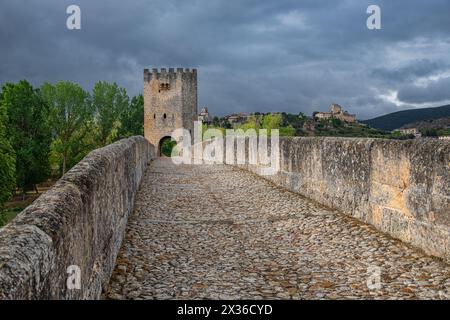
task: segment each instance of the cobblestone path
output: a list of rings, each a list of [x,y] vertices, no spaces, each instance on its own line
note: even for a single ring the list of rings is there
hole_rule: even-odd
[[[130,218],[126,234],[110,284],[105,297],[111,299],[281,299],[366,299],[379,298],[412,299],[422,298],[443,299],[450,297],[450,267],[443,263],[378,232],[373,228],[297,195],[276,187],[263,179],[243,170],[224,165],[176,166],[168,159],[157,159],[149,166],[136,200],[135,212]],[[379,270],[380,288],[375,284]]]

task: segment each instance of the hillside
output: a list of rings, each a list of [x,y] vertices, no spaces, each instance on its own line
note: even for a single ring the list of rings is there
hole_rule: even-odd
[[[401,127],[407,124],[422,121],[441,118],[450,117],[450,105],[440,107],[430,108],[412,109],[400,111],[388,114],[368,120],[361,121],[359,122],[367,124],[370,126],[377,129],[390,131]]]
[[[410,123],[405,125],[404,128],[408,128],[427,129],[437,129],[450,128],[450,117],[445,117],[447,118],[434,119],[421,121]]]

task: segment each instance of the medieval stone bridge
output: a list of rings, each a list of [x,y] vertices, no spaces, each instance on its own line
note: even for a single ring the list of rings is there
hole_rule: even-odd
[[[353,219],[278,187],[254,174],[227,165],[174,165],[170,158],[159,158],[149,166],[137,196],[134,214],[130,218],[125,237],[106,296],[112,299],[326,299],[387,298],[444,298],[450,283],[450,268],[441,262],[425,255]],[[376,267],[381,271],[379,288],[369,281],[376,278]]]
[[[171,159],[155,157],[155,147],[141,137],[134,137],[93,152],[69,172],[49,191],[43,195],[0,232],[0,299],[268,299],[359,299],[363,298],[426,299],[450,299],[450,245],[450,143],[441,141],[393,141],[377,139],[313,138],[282,138],[280,142],[281,170],[277,175],[261,178],[259,165],[174,165]]]

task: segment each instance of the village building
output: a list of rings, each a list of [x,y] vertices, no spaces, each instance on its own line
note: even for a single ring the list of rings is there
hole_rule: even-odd
[[[202,122],[207,124],[211,122],[212,120],[207,107],[203,107],[199,113],[198,116],[198,120]]]
[[[241,113],[237,114],[232,114],[224,117],[224,119],[228,121],[231,125],[237,124],[241,124],[246,122],[248,118],[248,115],[245,113]]]
[[[394,130],[397,131],[404,135],[416,135],[420,134],[419,130],[416,128],[402,128]]]

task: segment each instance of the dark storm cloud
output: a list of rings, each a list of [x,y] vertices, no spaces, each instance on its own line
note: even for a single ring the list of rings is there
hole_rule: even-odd
[[[414,61],[406,66],[403,66],[399,68],[382,68],[373,70],[372,75],[379,77],[384,80],[398,81],[407,80],[413,80],[419,77],[424,77],[429,76],[445,67],[446,67],[445,63],[439,63],[436,61],[431,61],[426,59],[424,60],[418,60]]]
[[[207,105],[213,113],[218,114],[246,111],[279,111],[312,113],[316,109],[326,109],[331,102],[338,102],[361,119],[413,106],[417,103],[438,103],[449,98],[443,91],[446,84],[434,84],[433,79],[449,71],[450,29],[450,4],[448,0],[427,1],[318,1],[200,0],[134,0],[125,2],[116,0],[48,1],[3,0],[0,12],[0,36],[2,43],[0,58],[0,82],[14,81],[25,78],[38,85],[45,81],[70,80],[78,82],[88,89],[98,80],[115,81],[127,88],[130,94],[142,92],[142,71],[144,67],[181,66],[199,68],[199,105]],[[78,4],[82,11],[82,29],[78,31],[67,30],[65,24],[67,16],[65,10],[69,4]],[[366,28],[366,9],[369,4],[379,4],[382,11],[382,30],[371,31]],[[400,102],[385,97],[396,95]]]
[[[398,94],[398,98],[402,101],[409,103],[426,103],[437,102],[441,101],[450,100],[450,76],[437,80],[431,81],[428,85],[424,86],[414,85],[408,85],[400,89]]]

